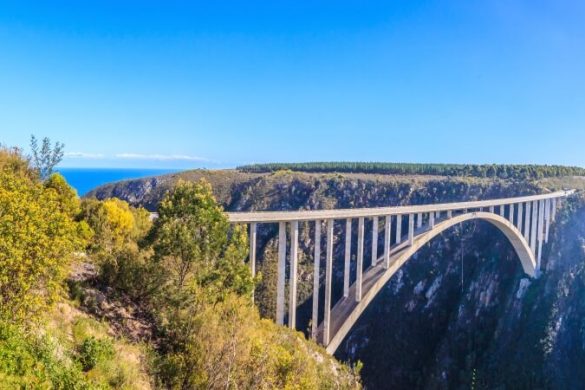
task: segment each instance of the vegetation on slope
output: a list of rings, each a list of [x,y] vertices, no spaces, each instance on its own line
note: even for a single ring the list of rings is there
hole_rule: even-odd
[[[360,386],[358,377],[352,369],[338,363],[316,344],[306,341],[302,335],[261,318],[250,297],[256,282],[243,260],[247,255],[247,236],[241,228],[232,228],[207,183],[182,183],[166,195],[160,206],[158,219],[153,225],[146,210],[134,208],[119,200],[79,199],[62,177],[53,174],[42,179],[41,172],[51,172],[52,159],[37,159],[48,166],[31,168],[19,151],[2,149],[0,153],[0,357],[0,382],[16,388],[147,388],[151,385],[162,388],[182,389],[201,388],[355,388]],[[152,322],[152,340],[144,339],[145,347],[127,342],[106,323],[97,322],[65,298],[68,288],[65,282],[72,265],[93,259],[99,270],[98,287],[126,297],[142,307]],[[79,284],[69,283],[69,293],[80,302],[80,309],[88,311]]]
[[[241,166],[236,169],[245,172],[264,173],[285,170],[308,172],[372,173],[377,174],[457,176],[483,177],[507,179],[539,179],[547,177],[574,176],[585,176],[585,168],[554,165],[522,165],[486,164],[482,165],[476,164],[424,164],[402,163],[370,162],[310,162],[308,163],[277,163],[257,164]]]

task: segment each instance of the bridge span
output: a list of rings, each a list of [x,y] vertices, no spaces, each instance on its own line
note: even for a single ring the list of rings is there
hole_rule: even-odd
[[[550,226],[555,219],[557,210],[563,198],[573,194],[574,189],[545,194],[511,198],[465,202],[393,207],[300,211],[242,212],[228,213],[230,223],[249,225],[250,244],[249,263],[253,274],[256,268],[257,224],[278,224],[278,264],[276,310],[275,317],[278,324],[285,325],[285,287],[288,283],[288,326],[295,330],[297,305],[299,222],[307,222],[314,224],[313,285],[313,298],[311,328],[311,337],[322,344],[329,353],[334,353],[359,317],[391,277],[423,246],[436,236],[453,226],[471,220],[485,220],[503,232],[514,248],[527,275],[534,277],[540,272],[543,244],[548,242]],[[332,302],[334,226],[335,221],[345,222],[344,245],[343,296],[336,302]],[[322,257],[321,248],[323,226],[325,230],[325,265],[324,308],[319,308],[320,281]],[[364,268],[364,240],[366,220],[371,220],[371,257],[368,268]],[[352,263],[352,223],[357,220],[356,276],[354,281],[350,278]],[[378,250],[381,244],[383,249],[379,255]]]

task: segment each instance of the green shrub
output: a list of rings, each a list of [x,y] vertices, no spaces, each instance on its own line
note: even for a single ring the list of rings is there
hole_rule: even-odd
[[[54,346],[46,337],[38,338],[28,335],[21,329],[12,325],[0,322],[0,384],[6,388],[21,388],[26,389],[30,388],[79,389],[92,389],[90,383],[86,381],[80,369],[65,357],[58,358]]]
[[[99,340],[92,336],[85,339],[79,347],[78,355],[78,359],[84,371],[88,371],[94,368],[99,363],[107,360],[113,358],[115,353],[112,342],[106,339]]]

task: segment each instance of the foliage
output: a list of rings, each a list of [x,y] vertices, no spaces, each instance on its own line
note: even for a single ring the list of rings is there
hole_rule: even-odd
[[[539,179],[547,177],[574,176],[585,176],[585,169],[578,167],[551,165],[509,165],[487,164],[482,165],[476,164],[423,164],[368,162],[310,162],[308,163],[275,163],[247,165],[236,168],[241,171],[258,173],[275,172],[283,170],[310,172],[374,173],[379,174],[416,175],[459,176],[484,177],[521,180],[526,179]]]
[[[229,294],[224,300],[214,305],[204,304],[190,309],[182,313],[181,328],[190,330],[173,336],[172,349],[160,357],[157,366],[157,374],[162,386],[173,389],[207,388],[212,389],[228,388],[281,389],[328,389],[358,388],[359,384],[354,373],[347,367],[338,365],[319,347],[311,342],[307,342],[301,334],[276,325],[271,320],[262,320],[248,298]],[[175,320],[173,326],[179,325]]]
[[[58,359],[54,346],[47,337],[36,338],[26,334],[20,329],[12,325],[0,321],[0,382],[4,388],[44,388],[67,389],[89,389],[93,387],[85,379],[78,366],[67,361]]]
[[[159,207],[159,217],[155,223],[152,236],[156,258],[168,272],[168,294],[180,294],[187,285],[194,284],[208,289],[214,297],[231,291],[243,295],[249,295],[253,288],[253,280],[248,268],[243,261],[246,256],[246,235],[242,228],[237,227],[232,230],[226,216],[213,197],[211,187],[205,180],[198,183],[182,182],[164,198]]]
[[[88,371],[92,369],[100,362],[113,358],[115,353],[111,341],[106,339],[99,340],[92,336],[85,339],[83,341],[79,347],[79,360],[84,371]]]
[[[73,218],[77,217],[81,210],[80,207],[80,201],[76,191],[69,185],[61,174],[56,173],[48,177],[44,184],[45,189],[54,191],[56,196],[59,200],[59,204],[61,208],[61,211]]]
[[[64,197],[52,188],[47,188],[35,181],[8,171],[0,172],[0,258],[0,319],[17,322],[27,319],[33,319],[49,305],[57,297],[69,268],[69,262],[73,252],[82,247],[82,239],[79,235],[79,224],[74,221],[70,213],[70,203],[64,201]]]
[[[153,270],[150,275],[163,274],[166,280],[165,287],[152,296],[163,339],[159,356],[155,363],[156,374],[161,386],[174,389],[207,388],[213,389],[226,388],[341,388],[359,386],[356,377],[348,368],[337,365],[317,346],[304,340],[302,334],[277,326],[273,322],[260,319],[257,308],[252,304],[250,293],[255,285],[249,268],[243,261],[247,254],[247,239],[242,228],[231,229],[227,219],[213,197],[210,185],[205,182],[194,183],[181,183],[161,204],[151,238],[155,249],[154,262],[160,266],[159,271]]]
[[[36,177],[35,172],[29,168],[29,164],[22,154],[22,151],[18,148],[11,148],[3,147],[0,143],[0,171],[6,171],[18,176],[25,177],[32,179]]]
[[[49,138],[43,138],[41,146],[39,147],[36,137],[32,134],[30,144],[32,155],[32,162],[33,166],[38,172],[42,180],[47,179],[53,172],[54,167],[62,160],[63,154],[64,144],[57,142],[52,146]]]
[[[114,198],[101,201],[89,198],[82,201],[80,218],[87,223],[94,233],[94,238],[90,244],[90,250],[94,253],[113,253],[127,245],[133,243],[144,237],[151,227],[151,223],[149,219],[149,213],[145,210],[141,208],[138,209],[130,207],[127,202]]]

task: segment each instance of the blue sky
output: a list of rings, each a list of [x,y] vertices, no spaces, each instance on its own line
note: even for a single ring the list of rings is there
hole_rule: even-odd
[[[264,1],[189,2],[109,1],[31,2],[0,0],[0,143],[26,146],[31,133],[64,142],[68,153],[64,166],[167,167],[226,167],[249,162],[350,160],[371,161],[482,163],[553,163],[585,166],[585,1],[487,1]]]

